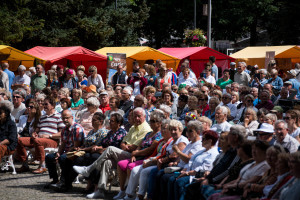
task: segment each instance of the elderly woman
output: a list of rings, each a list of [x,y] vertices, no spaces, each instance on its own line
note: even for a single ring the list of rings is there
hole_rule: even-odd
[[[18,133],[20,137],[31,137],[32,134],[36,128],[41,116],[40,106],[31,99],[27,99],[29,100],[26,100],[25,105],[27,109],[26,112],[28,114],[20,116],[17,126]]]
[[[169,128],[170,120],[163,120],[161,126],[161,133],[163,138],[160,140],[157,146],[155,151],[153,152],[151,156],[144,160],[142,165],[137,166],[133,168],[131,173],[126,191],[126,195],[129,196],[134,195],[137,187],[139,184],[139,189],[138,193],[139,199],[142,199],[145,195],[148,184],[148,176],[152,169],[156,168],[156,165],[158,161],[158,159],[164,157],[166,154],[166,148],[173,140],[170,133]],[[125,196],[125,192],[121,190],[120,191],[118,195],[113,198],[115,199],[119,199]]]
[[[238,105],[242,102],[239,101],[239,93],[234,91],[232,93],[231,91],[232,98],[232,102],[231,103],[237,106]]]
[[[268,110],[272,110],[274,106],[271,100],[270,99],[270,94],[267,90],[263,90],[260,94],[260,98],[261,102],[258,104],[256,106],[257,109],[264,108]]]
[[[220,103],[219,99],[215,97],[214,97],[210,98],[210,100],[208,106],[209,104],[209,111],[208,109],[205,113],[205,117],[206,116],[213,121],[215,121],[215,112],[216,108]]]
[[[123,117],[124,115],[125,114],[123,110],[119,109],[120,104],[120,100],[119,99],[115,97],[111,97],[109,100],[109,108],[110,106],[111,110],[109,110],[104,113],[107,119],[110,119],[110,115],[115,112],[117,112],[121,114]]]
[[[4,100],[10,100],[11,98],[11,93],[7,90],[4,88],[0,88],[0,97]]]
[[[212,125],[212,120],[205,116],[202,116],[198,118],[198,122],[199,120],[202,124],[202,127],[203,131],[211,130],[210,129],[210,128]]]
[[[258,111],[253,105],[254,98],[251,94],[247,94],[249,95],[246,95],[243,99],[244,108],[239,109],[237,114],[234,120],[234,122],[238,123],[239,122],[244,122],[244,115],[247,108],[251,108],[252,109],[256,112]]]
[[[211,128],[211,130],[213,130],[217,132],[219,135],[222,132],[226,132],[230,130],[230,128],[232,125],[227,122],[228,109],[224,106],[218,106],[216,109],[215,114],[215,118],[216,124],[214,124]]]
[[[105,86],[103,82],[102,76],[99,74],[97,74],[97,67],[93,65],[89,67],[89,72],[90,76],[88,78],[88,86],[92,85],[96,86],[96,90],[99,94],[101,90],[105,89]]]
[[[265,115],[264,119],[264,123],[267,123],[271,125],[274,125],[277,120],[277,115],[273,113],[269,113]]]
[[[171,90],[163,90],[162,93],[162,103],[170,107],[172,111],[171,114],[171,119],[177,116],[177,105],[174,103],[173,102],[174,100]]]
[[[257,118],[256,111],[254,109],[250,108],[246,108],[244,114],[244,122],[239,123],[242,125],[246,128],[247,134],[249,136],[253,136],[253,131],[257,129],[259,125],[259,121],[258,123]]]
[[[161,127],[164,116],[163,112],[159,110],[155,110],[157,111],[152,112],[150,116],[150,126],[153,131],[147,134],[142,142],[136,150],[131,153],[132,156],[131,159],[122,160],[118,162],[118,169],[117,167],[120,186],[120,193],[124,193],[125,189],[126,178],[130,176],[131,171],[134,167],[139,166],[143,164],[143,160],[152,154],[156,148],[159,142],[162,138],[161,133]],[[132,192],[128,192],[128,197],[131,197]],[[147,138],[152,138],[152,139],[147,141]],[[136,189],[136,186],[132,188]]]
[[[220,102],[222,99],[222,95],[223,95],[221,91],[219,90],[214,90],[212,93],[212,97],[214,97],[218,99]]]
[[[11,118],[11,111],[13,110],[13,106],[10,102],[6,100],[2,100],[0,103],[0,153],[0,160],[6,155],[11,155],[14,151],[16,149],[18,140],[17,133],[17,128],[15,123]]]
[[[281,79],[278,75],[278,71],[276,69],[272,69],[270,72],[271,77],[272,78],[268,79],[267,83],[269,83],[273,86],[274,92],[275,94],[277,91],[278,95],[280,91],[283,86],[283,82],[282,77]]]
[[[202,138],[202,149],[191,156],[187,165],[185,165],[183,169],[179,173],[171,174],[171,177],[168,173],[169,179],[167,183],[168,187],[167,193],[168,191],[168,199],[172,200],[175,199],[175,200],[184,199],[185,191],[185,187],[190,183],[190,179],[195,177],[196,174],[203,173],[207,171],[211,171],[213,167],[213,163],[216,158],[219,154],[218,149],[215,145],[219,137],[217,133],[213,131],[209,130],[204,132]],[[188,134],[192,134],[191,132]]]
[[[204,94],[200,94],[198,97],[199,110],[199,114],[200,116],[204,116],[206,111],[210,110],[209,109],[208,100],[208,95]]]
[[[270,167],[267,162],[266,159],[266,152],[269,147],[269,146],[266,142],[262,142],[262,141],[257,140],[253,142],[252,147],[252,153],[254,161],[241,169],[240,174],[238,178],[230,182],[223,185],[223,188],[222,193],[218,193],[214,194],[209,197],[210,200],[220,199],[220,200],[228,198],[229,195],[231,199],[237,199],[241,197],[237,195],[242,195],[243,193],[243,188],[247,187],[250,183],[251,184],[255,183],[260,180],[266,171],[270,169]],[[233,194],[236,196],[231,196],[231,194]],[[221,194],[225,194],[226,196],[222,195],[222,197]]]
[[[58,86],[59,86],[59,81],[58,83],[57,75],[55,70],[48,70],[47,73],[47,79],[48,77],[47,82],[47,87]]]
[[[38,103],[40,112],[41,112],[41,115],[44,115],[46,113],[44,109],[44,101],[46,97],[46,95],[42,94],[38,94],[36,98],[36,102]]]
[[[300,111],[296,110],[288,110],[286,113],[286,117],[285,115],[284,120],[287,122],[288,126],[289,135],[290,135],[296,139],[300,142],[300,136],[299,138],[300,132],[300,127],[299,129],[300,123]]]
[[[169,77],[167,71],[167,67],[165,63],[160,63],[159,70],[159,75],[156,80],[155,83],[155,89],[156,87],[157,91],[160,91],[164,88],[161,86],[165,83],[167,83],[171,84],[171,77]]]
[[[276,170],[277,166],[278,158],[279,154],[284,153],[286,152],[282,146],[272,146],[268,148],[266,158],[268,165],[269,163],[270,169],[266,171],[260,180],[259,180],[255,183],[250,183],[244,187],[243,191],[243,197],[248,199],[250,198],[261,197],[263,193],[265,186],[272,184],[274,184],[277,178],[278,172],[278,170]]]
[[[100,104],[97,98],[95,97],[91,97],[87,99],[87,111],[84,112],[80,117],[79,121],[78,121],[82,126],[87,133],[91,131],[93,129],[92,124],[92,120],[94,113],[98,112],[102,112],[99,108]]]
[[[20,65],[18,68],[19,75],[15,77],[12,83],[11,87],[14,91],[15,90],[21,87],[21,88],[26,85],[29,85],[30,86],[31,79],[25,74],[26,68],[24,65]]]
[[[82,90],[80,89],[76,89],[76,88],[72,90],[71,108],[73,110],[78,110],[80,106],[80,105],[84,104],[84,100],[80,97],[82,97]]]

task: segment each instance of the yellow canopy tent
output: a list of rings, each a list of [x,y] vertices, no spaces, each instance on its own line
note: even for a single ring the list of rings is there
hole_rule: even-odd
[[[265,62],[266,52],[273,51],[275,51],[275,59],[279,68],[284,70],[285,71],[291,69],[293,66],[293,64],[300,61],[300,46],[291,45],[289,46],[275,46],[253,47],[248,47],[241,50],[235,53],[230,55],[232,57],[236,59],[236,63],[237,62],[245,61],[248,65],[256,65],[256,64],[261,68],[265,68]]]
[[[98,53],[107,56],[106,54],[109,53],[122,53],[126,54],[126,57],[127,73],[132,72],[132,65],[135,59],[139,62],[140,66],[143,66],[146,62],[148,60],[155,60],[159,59],[166,63],[168,68],[173,68],[173,71],[176,72],[177,67],[180,61],[180,59],[176,58],[165,53],[159,51],[150,47],[142,46],[141,47],[137,46],[138,47],[105,47],[96,51]]]
[[[10,68],[8,68],[12,71],[17,71],[18,66],[21,64],[25,66],[27,68],[34,66],[34,63],[36,62],[43,64],[46,62],[42,59],[38,58],[19,50],[9,46],[4,45],[0,45],[0,61],[3,62],[8,62],[10,66]]]

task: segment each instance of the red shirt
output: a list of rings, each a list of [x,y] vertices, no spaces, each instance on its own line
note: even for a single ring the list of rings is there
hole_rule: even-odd
[[[99,106],[99,109],[101,109],[103,113],[103,114],[107,111],[112,109],[108,106],[110,105],[108,104],[104,106],[102,105]]]

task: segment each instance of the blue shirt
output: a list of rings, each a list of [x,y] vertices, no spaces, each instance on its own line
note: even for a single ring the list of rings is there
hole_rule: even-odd
[[[277,90],[281,90],[281,89],[283,86],[283,81],[278,75],[275,79],[274,81],[272,78],[268,79],[268,82],[266,83],[270,83],[273,87],[273,88]]]
[[[264,78],[260,80],[259,80],[262,87],[264,86],[264,83],[265,85],[268,81],[269,80]],[[250,85],[250,87],[258,87],[259,86],[257,82],[256,82],[254,79]]]
[[[11,71],[7,69],[4,69],[6,70],[2,70],[8,75],[9,81],[9,89],[11,93],[12,91],[11,86],[15,77],[15,74]]]
[[[300,82],[296,79],[292,78],[294,79],[289,79],[288,82],[289,80],[292,84],[292,88],[296,89],[297,91],[297,97],[299,97],[300,95],[299,86],[300,88]]]
[[[216,75],[215,76],[215,80],[218,80],[218,67],[214,64],[212,67],[212,74]]]

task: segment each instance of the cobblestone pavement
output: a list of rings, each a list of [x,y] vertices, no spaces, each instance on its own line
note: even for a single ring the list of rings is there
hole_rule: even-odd
[[[0,200],[31,200],[36,199],[51,200],[55,199],[66,200],[70,199],[74,200],[81,199],[86,199],[86,194],[84,194],[84,189],[87,185],[85,183],[75,184],[73,182],[73,189],[65,193],[57,193],[49,189],[45,189],[43,188],[46,183],[50,182],[49,178],[48,173],[46,173],[39,175],[33,174],[29,172],[20,174],[12,175],[10,171],[5,173],[0,173]],[[112,199],[114,195],[116,195],[119,190],[119,187],[112,187],[112,192],[107,194],[105,199]],[[36,169],[36,166],[30,166],[31,169]],[[21,166],[16,165],[17,168]]]

